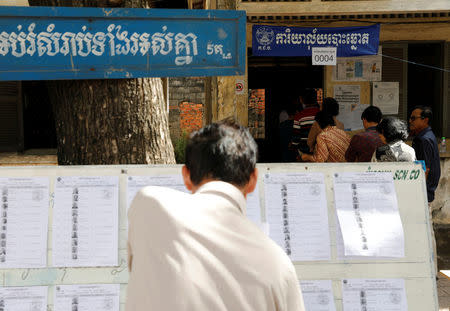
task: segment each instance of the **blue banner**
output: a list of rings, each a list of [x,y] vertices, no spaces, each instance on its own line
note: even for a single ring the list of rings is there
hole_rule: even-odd
[[[0,80],[35,80],[121,78],[154,77],[241,75],[245,73],[245,48],[246,26],[245,11],[137,9],[74,8],[58,7],[0,7]]]
[[[312,47],[337,47],[337,57],[343,57],[378,54],[380,25],[378,24],[373,26],[355,27],[327,28],[285,27],[281,26],[259,25],[253,25],[252,32],[252,51],[255,56],[312,56]]]

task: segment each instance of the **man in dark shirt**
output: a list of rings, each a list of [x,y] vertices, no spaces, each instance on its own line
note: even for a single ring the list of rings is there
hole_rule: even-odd
[[[428,202],[431,203],[434,199],[434,194],[439,182],[441,172],[440,169],[440,161],[437,140],[429,124],[432,119],[432,112],[431,108],[424,106],[417,106],[412,112],[409,119],[410,129],[411,135],[415,136],[412,146],[415,150],[417,159],[425,161],[426,169],[425,176],[426,174],[426,181]]]
[[[383,143],[377,131],[376,132],[376,127],[381,120],[382,116],[381,110],[377,107],[373,106],[369,106],[362,113],[361,117],[365,131],[354,135],[351,140],[349,147],[346,152],[345,157],[347,162],[370,162],[374,152],[378,147],[383,145]]]

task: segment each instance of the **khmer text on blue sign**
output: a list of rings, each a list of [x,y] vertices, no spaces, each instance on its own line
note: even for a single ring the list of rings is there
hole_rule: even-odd
[[[253,55],[260,56],[312,56],[312,47],[337,47],[337,57],[344,57],[377,54],[378,50],[380,25],[357,27],[319,28],[290,27],[263,25],[254,25],[252,31],[252,47]]]
[[[0,80],[35,80],[117,78],[192,76],[240,75],[245,73],[245,11],[171,10],[143,9],[70,8],[58,7],[0,7]]]

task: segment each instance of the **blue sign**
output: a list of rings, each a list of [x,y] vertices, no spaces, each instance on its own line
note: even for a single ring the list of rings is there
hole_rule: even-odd
[[[329,28],[311,28],[289,27],[262,25],[254,25],[252,31],[252,49],[253,55],[260,56],[312,56],[312,47],[337,47],[337,57],[344,57],[366,55],[374,55],[378,53],[379,37],[380,27],[378,24],[373,26],[355,27]]]
[[[241,75],[245,74],[246,24],[245,11],[185,10],[141,9],[79,8],[53,7],[0,7],[0,81],[11,80],[101,79],[118,78],[193,76],[210,76]]]

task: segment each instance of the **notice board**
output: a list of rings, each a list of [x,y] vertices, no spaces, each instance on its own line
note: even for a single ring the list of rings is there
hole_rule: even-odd
[[[438,310],[437,293],[432,255],[431,231],[426,194],[424,174],[420,164],[410,163],[380,163],[312,164],[290,163],[288,164],[259,164],[258,196],[261,206],[261,222],[266,222],[264,176],[269,173],[320,173],[324,174],[329,226],[331,259],[318,261],[295,261],[294,265],[300,280],[331,280],[336,310],[342,310],[342,280],[347,279],[395,278],[404,279],[407,303],[409,311]],[[127,184],[131,176],[156,176],[181,175],[181,165],[163,166],[142,166],[138,165],[128,166],[119,166],[22,167],[4,167],[0,169],[0,178],[31,177],[45,177],[49,179],[49,206],[47,264],[45,268],[21,269],[0,269],[0,282],[3,287],[28,286],[48,286],[48,310],[53,310],[53,294],[57,285],[78,284],[120,284],[120,310],[124,310],[126,298],[126,290],[128,277],[127,266],[127,222],[126,213],[129,200],[127,196]],[[55,202],[54,192],[58,177],[69,176],[114,176],[118,177],[119,194],[118,199],[119,228],[118,237],[118,265],[101,267],[54,267],[52,261],[52,223],[54,219],[53,207]],[[336,225],[333,185],[333,175],[341,172],[392,172],[405,239],[405,257],[395,259],[368,259],[360,258],[339,259],[337,254]]]

